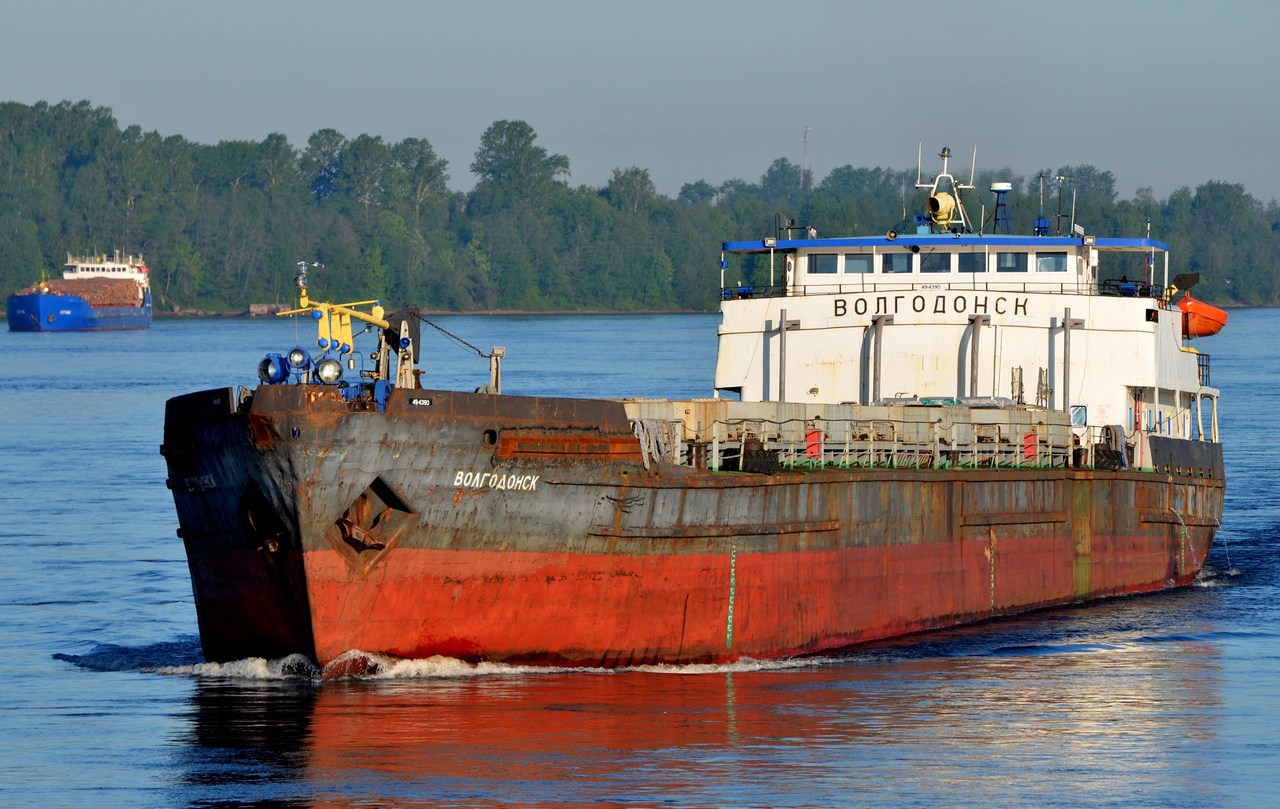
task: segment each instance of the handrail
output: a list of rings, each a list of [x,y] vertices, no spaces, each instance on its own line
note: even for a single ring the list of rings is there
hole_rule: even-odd
[[[944,426],[942,419],[924,422],[899,419],[788,419],[737,418],[717,420],[667,447],[665,460],[681,465],[719,469],[742,469],[745,447],[758,441],[761,449],[775,454],[782,468],[971,468],[1056,468],[1093,465],[1093,447],[1101,440],[1100,428],[1089,427],[1082,437],[1066,425],[1041,422],[1027,432],[1013,429],[1016,425],[995,421],[953,420]],[[688,425],[680,419],[667,419],[672,435],[688,435]]]
[[[1137,282],[1113,281],[1074,283],[1061,282],[1057,283],[1016,282],[1005,280],[981,283],[943,282],[939,280],[922,278],[913,282],[872,282],[821,284],[802,284],[765,286],[746,284],[722,287],[721,300],[728,301],[760,298],[801,297],[814,295],[925,292],[984,292],[1065,294],[1105,297],[1129,297],[1155,300],[1167,305],[1167,290],[1162,285]]]

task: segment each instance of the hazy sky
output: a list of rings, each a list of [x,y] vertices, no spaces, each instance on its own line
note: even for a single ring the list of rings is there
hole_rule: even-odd
[[[0,0],[0,100],[25,102],[72,100],[110,108],[119,123],[202,142],[256,140],[280,131],[299,149],[317,129],[333,128],[348,136],[425,137],[449,164],[450,187],[466,190],[475,184],[469,168],[483,131],[497,119],[522,119],[535,128],[540,146],[570,158],[570,184],[605,185],[615,168],[645,167],[662,194],[675,195],[686,181],[757,180],[779,156],[803,163],[803,130],[809,127],[808,159],[816,181],[838,166],[913,168],[922,141],[928,173],[941,146],[951,146],[965,175],[976,143],[979,169],[1009,168],[1025,176],[1064,165],[1090,164],[1112,172],[1124,197],[1145,186],[1160,196],[1213,179],[1239,183],[1264,202],[1280,196],[1280,160],[1268,143],[1280,118],[1280,2],[1273,0],[1135,2],[1131,0],[846,2],[483,0],[460,2],[169,0]]]

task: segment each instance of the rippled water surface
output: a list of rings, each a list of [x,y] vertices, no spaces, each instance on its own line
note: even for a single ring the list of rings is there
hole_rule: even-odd
[[[306,342],[289,320],[161,320],[145,333],[0,335],[0,671],[0,805],[7,806],[1107,806],[1270,806],[1280,794],[1280,571],[1280,479],[1274,415],[1280,388],[1280,311],[1237,310],[1224,333],[1199,347],[1212,354],[1212,382],[1221,389],[1228,481],[1225,521],[1201,581],[1180,591],[1044,613],[899,641],[841,657],[787,664],[575,672],[463,664],[441,659],[406,661],[357,679],[319,682],[299,660],[202,663],[186,564],[159,451],[165,398],[189,390],[253,382],[260,356]],[[641,316],[445,316],[434,321],[481,349],[506,345],[505,392],[614,396],[709,396],[717,317]],[[433,386],[469,389],[487,382],[487,361],[431,330],[422,365]]]

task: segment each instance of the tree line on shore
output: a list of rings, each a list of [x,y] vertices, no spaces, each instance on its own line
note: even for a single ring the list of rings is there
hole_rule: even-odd
[[[712,310],[719,301],[720,242],[777,235],[779,227],[795,223],[824,235],[873,235],[907,228],[922,199],[915,189],[916,169],[840,167],[816,182],[787,157],[775,160],[755,182],[691,180],[672,198],[658,193],[646,168],[617,168],[604,188],[569,184],[569,158],[546,151],[526,121],[498,120],[484,132],[469,169],[479,178],[469,193],[448,189],[449,167],[424,137],[388,142],[377,136],[318,130],[299,148],[282,135],[207,145],[118,124],[110,109],[66,102],[0,103],[0,280],[7,293],[60,270],[67,253],[144,253],[151,271],[157,311],[245,311],[250,303],[292,302],[294,264],[303,259],[324,264],[313,278],[314,294],[327,299],[369,299],[442,311],[573,311]],[[1148,188],[1122,200],[1113,173],[1085,164],[1020,175],[1008,168],[977,173],[968,212],[985,209],[989,231],[995,201],[982,193],[994,180],[1013,183],[1007,206],[1013,232],[1027,232],[1042,210],[1055,230],[1070,231],[1068,213],[1092,235],[1109,236],[1151,235],[1172,247],[1170,274],[1199,272],[1198,297],[1228,305],[1280,304],[1280,205],[1255,199],[1240,185],[1210,180],[1159,199]],[[763,281],[768,269],[748,263],[745,276],[725,281]],[[1119,265],[1102,269],[1113,278],[1141,270]]]

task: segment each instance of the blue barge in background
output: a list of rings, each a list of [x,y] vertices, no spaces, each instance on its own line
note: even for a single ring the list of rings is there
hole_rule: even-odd
[[[69,255],[62,279],[41,281],[10,295],[7,301],[6,314],[10,331],[74,331],[136,329],[149,328],[152,318],[152,300],[149,282],[149,271],[141,256],[122,256],[117,250],[112,257],[101,255],[74,257]]]

